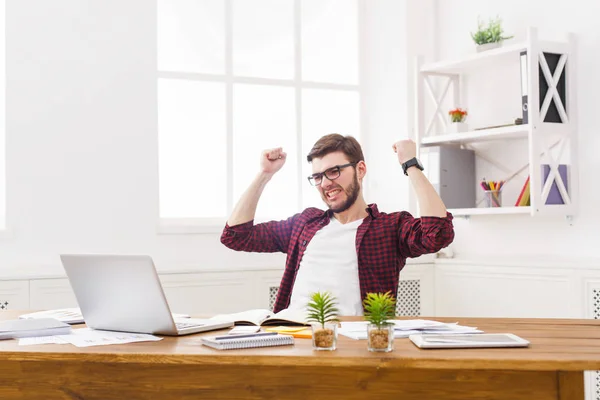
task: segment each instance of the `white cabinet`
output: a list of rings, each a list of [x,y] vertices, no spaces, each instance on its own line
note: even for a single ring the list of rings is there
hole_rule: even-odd
[[[279,287],[282,271],[275,269],[265,270],[236,270],[188,272],[166,271],[158,274],[172,312],[194,315],[210,315],[220,313],[231,313],[253,308],[270,308],[270,294]],[[34,310],[78,307],[77,302],[68,279],[60,278],[34,278],[23,280],[14,280],[0,281],[0,308]]]
[[[278,287],[281,276],[281,271],[262,271],[232,271],[183,274],[176,273],[170,274],[161,274],[160,278],[171,309],[174,312],[195,315],[211,315],[221,313],[231,313],[256,308],[269,309],[269,290],[274,281]]]
[[[277,293],[283,269],[261,269],[257,270],[234,270],[190,272],[164,271],[159,273],[164,292],[173,313],[184,313],[197,316],[205,316],[223,313],[232,313],[255,308],[272,309]],[[5,306],[11,309],[36,310],[78,307],[77,302],[67,278],[60,277],[36,278],[0,281],[0,301],[9,303]],[[402,271],[397,294],[397,316],[435,316],[434,291],[434,281],[435,267],[432,261],[425,263],[408,263]]]
[[[51,309],[70,308],[77,307],[77,302],[68,280],[67,278],[57,278],[53,279],[32,279],[30,282],[30,308],[35,310],[40,309]]]
[[[526,318],[572,318],[579,317],[574,302],[577,294],[573,272],[568,269],[531,266],[525,264],[501,265],[479,261],[443,260],[436,265],[435,276],[435,307],[437,316],[462,317],[503,317]]]
[[[0,310],[26,310],[30,308],[29,293],[29,280],[7,280],[5,281],[0,281]]]

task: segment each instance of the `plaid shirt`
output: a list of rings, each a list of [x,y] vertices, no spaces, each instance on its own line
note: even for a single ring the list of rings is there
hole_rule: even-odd
[[[374,203],[367,208],[368,215],[357,230],[356,245],[361,298],[365,298],[368,292],[390,292],[396,296],[400,270],[404,267],[406,259],[436,252],[450,244],[454,238],[452,215],[448,212],[446,217],[428,217],[414,218],[409,212],[380,213]],[[316,208],[310,208],[283,221],[272,221],[255,225],[253,221],[233,226],[226,225],[221,237],[221,242],[230,249],[249,252],[282,252],[287,254],[286,264],[274,308],[275,313],[288,307],[297,272],[304,253],[310,241],[319,229],[329,224],[332,214],[331,210],[324,211]]]

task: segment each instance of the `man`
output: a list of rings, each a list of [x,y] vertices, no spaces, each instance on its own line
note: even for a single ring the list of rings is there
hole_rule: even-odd
[[[318,191],[329,210],[310,208],[283,221],[272,221],[255,225],[253,222],[258,201],[267,183],[286,163],[286,153],[280,148],[265,150],[262,154],[260,172],[240,199],[227,222],[221,238],[222,243],[233,250],[253,252],[282,252],[287,254],[286,265],[274,307],[275,312],[288,308],[304,309],[312,292],[329,291],[337,298],[340,315],[363,315],[362,301],[369,292],[390,292],[396,295],[400,270],[404,267],[406,258],[436,252],[450,244],[454,237],[452,217],[435,190],[422,172],[423,167],[416,158],[416,147],[413,141],[405,140],[394,143],[393,148],[417,195],[422,217],[415,218],[407,212],[380,213],[375,204],[367,205],[363,197],[362,182],[368,169],[360,146],[354,137],[331,134],[318,139],[307,157],[314,173],[307,179]]]

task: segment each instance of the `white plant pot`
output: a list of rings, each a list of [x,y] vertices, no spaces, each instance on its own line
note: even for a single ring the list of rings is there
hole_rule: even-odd
[[[498,42],[496,42],[483,44],[481,45],[477,45],[476,50],[477,48],[477,52],[480,52],[492,49],[497,48],[502,46],[502,41]]]
[[[458,133],[467,132],[468,130],[468,125],[464,122],[452,122],[448,125],[447,132],[448,133]]]

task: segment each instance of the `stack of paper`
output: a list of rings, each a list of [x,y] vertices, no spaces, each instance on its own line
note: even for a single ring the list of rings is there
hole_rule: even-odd
[[[394,324],[394,338],[406,338],[414,334],[453,334],[476,333],[482,333],[483,331],[477,329],[476,327],[462,326],[457,323],[445,323],[437,321],[425,320],[415,319],[417,320],[394,320],[389,322]],[[354,321],[350,322],[341,322],[341,327],[337,333],[355,339],[367,339],[367,321]]]
[[[109,331],[95,330],[89,328],[73,329],[70,334],[65,334],[53,336],[41,337],[34,337],[20,338],[19,345],[61,344],[71,344],[80,347],[85,347],[105,345],[121,344],[148,341],[159,341],[163,338],[152,335]]]
[[[47,310],[24,314],[19,316],[20,319],[32,319],[49,318],[53,318],[65,323],[70,324],[79,324],[84,323],[84,319],[79,308],[67,308],[63,309]]]
[[[20,315],[18,319],[39,319],[52,318],[68,324],[80,324],[84,323],[84,319],[81,312],[80,308],[66,308],[60,309],[47,310],[24,314]],[[182,314],[172,313],[173,317],[177,319],[185,318],[186,319],[191,317],[187,314]]]
[[[10,320],[0,321],[0,339],[7,339],[29,337],[37,337],[59,335],[67,334],[71,331],[71,327],[67,324],[52,318],[48,318],[44,319],[40,319],[30,320],[26,319]]]

